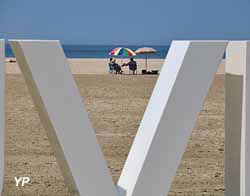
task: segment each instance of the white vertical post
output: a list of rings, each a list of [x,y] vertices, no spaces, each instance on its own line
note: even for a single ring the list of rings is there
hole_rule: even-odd
[[[250,119],[249,121],[250,113],[250,41],[245,41],[243,45],[244,49],[244,51],[242,51],[242,61],[244,64],[244,68],[243,89],[243,100],[242,119],[242,126],[241,157],[241,196],[249,196],[250,194]]]
[[[246,60],[246,41],[231,41],[228,45],[226,52],[225,80],[225,181],[225,196],[233,196],[240,195],[241,179],[241,144],[242,124],[243,92],[243,83],[245,74]]]
[[[131,196],[162,196],[167,194],[183,154],[197,117],[202,107],[203,103],[226,48],[228,41],[174,41],[171,46],[164,65],[151,97],[135,139],[118,183],[119,189],[122,195]]]
[[[5,44],[4,40],[0,40],[0,195],[3,190],[4,174],[4,151],[5,125],[5,62],[4,64],[5,56]]]
[[[113,181],[96,138],[95,133],[90,123],[76,84],[73,78],[67,61],[59,41],[11,40],[11,44],[19,65],[26,81],[27,85],[39,112],[41,120],[46,130],[56,155],[59,165],[64,176],[65,181],[69,188],[72,195],[91,196],[98,196],[102,195],[109,196],[118,196]]]

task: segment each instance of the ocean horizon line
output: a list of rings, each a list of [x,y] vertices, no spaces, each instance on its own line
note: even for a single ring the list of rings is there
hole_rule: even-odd
[[[64,51],[67,58],[110,58],[109,52],[113,49],[117,47],[126,47],[131,49],[135,51],[137,49],[141,47],[152,47],[156,49],[158,53],[147,55],[147,58],[152,59],[157,58],[155,59],[160,59],[165,58],[170,46],[164,45],[166,46],[160,45],[95,45],[97,44],[90,45],[86,44],[88,45],[76,44],[78,45],[72,44],[62,44],[62,47]],[[9,43],[6,43],[6,47],[5,54],[6,52],[6,57],[14,57],[11,47]],[[136,55],[135,59],[136,58],[143,58],[146,56],[144,55]]]

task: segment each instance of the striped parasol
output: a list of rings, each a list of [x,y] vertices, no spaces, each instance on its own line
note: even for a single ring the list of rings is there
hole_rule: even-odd
[[[116,56],[129,57],[136,56],[136,53],[130,49],[129,48],[119,47],[114,49],[109,53],[109,55]]]
[[[134,52],[137,54],[145,54],[145,68],[147,71],[147,55],[150,54],[156,53],[158,51],[156,49],[149,47],[142,47],[144,48],[139,48]]]

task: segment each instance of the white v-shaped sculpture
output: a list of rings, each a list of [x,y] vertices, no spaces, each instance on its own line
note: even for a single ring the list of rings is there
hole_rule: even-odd
[[[174,41],[172,44],[146,111],[118,183],[119,194],[114,186],[108,169],[96,140],[94,131],[89,121],[78,91],[62,49],[58,41],[37,41],[11,40],[11,45],[24,76],[33,99],[39,111],[40,117],[56,153],[57,158],[66,182],[72,191],[78,192],[82,196],[116,195],[137,196],[161,196],[167,194],[179,164],[196,119],[223,55],[228,41]]]
[[[5,56],[5,44],[4,40],[0,40],[0,194],[1,194],[3,186],[4,172],[4,147],[5,129],[5,62],[4,64]]]
[[[118,183],[118,186],[125,191],[127,196],[162,196],[168,193],[170,186],[175,175],[194,125],[199,112],[202,108],[202,105],[222,58],[227,45],[227,41],[179,41],[173,43],[168,54],[160,76],[157,82],[146,110],[139,129]]]
[[[12,48],[14,52],[21,70],[23,74],[32,97],[38,109],[41,120],[56,154],[57,160],[67,185],[69,185],[70,192],[76,195],[80,193],[81,196],[98,196],[102,195],[117,196],[115,187],[101,151],[96,139],[95,133],[91,125],[76,84],[73,78],[63,51],[58,41],[11,41]]]

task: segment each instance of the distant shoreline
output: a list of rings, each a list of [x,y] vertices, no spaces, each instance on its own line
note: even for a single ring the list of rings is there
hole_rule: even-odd
[[[108,74],[108,65],[109,59],[107,58],[68,58],[69,65],[73,74],[90,74],[99,75]],[[19,74],[21,73],[17,64],[15,61],[15,58],[6,58],[6,73],[9,74]],[[148,70],[158,70],[160,71],[162,66],[164,63],[165,59],[161,59],[157,58],[159,59],[148,59]],[[143,59],[136,59],[138,66],[138,74],[140,74],[143,68],[144,70],[145,68],[145,60]],[[221,64],[218,69],[217,74],[224,74],[225,72],[225,60],[222,60]],[[130,59],[117,59],[117,63],[120,64],[127,62]],[[128,74],[128,67],[124,67],[123,70],[125,74]],[[10,59],[14,60],[10,63],[9,61]]]

